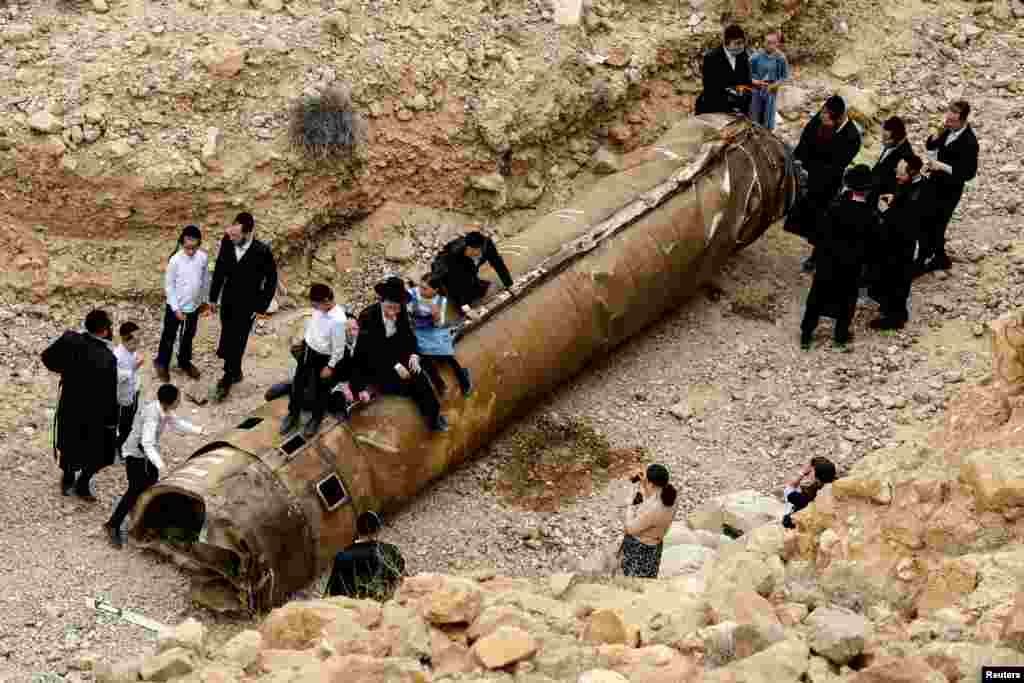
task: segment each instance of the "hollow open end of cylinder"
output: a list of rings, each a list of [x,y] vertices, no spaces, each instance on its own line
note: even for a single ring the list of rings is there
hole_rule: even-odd
[[[134,526],[134,533],[138,540],[138,545],[165,555],[192,573],[191,599],[218,612],[247,611],[250,607],[247,597],[250,591],[244,574],[248,555],[243,548],[225,547],[224,541],[232,539],[230,534],[211,534],[221,537],[214,541],[209,530],[218,526],[214,520],[208,518],[206,502],[199,496],[179,490],[161,491],[149,499],[141,512],[141,521]],[[237,540],[244,547],[244,541]]]

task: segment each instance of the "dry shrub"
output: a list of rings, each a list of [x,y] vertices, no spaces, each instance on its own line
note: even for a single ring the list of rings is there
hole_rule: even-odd
[[[280,649],[303,650],[313,646],[320,640],[321,631],[328,621],[323,615],[316,611],[299,605],[293,605],[279,608],[285,613],[265,621],[260,630],[268,648]]]
[[[351,156],[362,136],[362,121],[353,108],[349,92],[341,87],[333,86],[319,95],[303,97],[293,104],[290,113],[289,137],[292,145],[309,159],[320,161]]]

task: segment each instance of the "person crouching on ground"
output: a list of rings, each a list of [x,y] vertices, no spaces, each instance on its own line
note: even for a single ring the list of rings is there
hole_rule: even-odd
[[[506,288],[512,287],[514,281],[501,255],[492,239],[477,231],[472,231],[446,244],[432,262],[432,271],[443,294],[449,298],[464,315],[471,316],[472,306],[487,295],[492,283],[479,277],[479,270],[482,264],[487,263],[493,268]]]
[[[168,425],[184,433],[203,434],[203,429],[173,414],[180,403],[180,392],[174,385],[164,384],[157,390],[157,398],[137,413],[131,432],[123,448],[129,484],[128,489],[117,505],[111,517],[104,525],[104,529],[112,545],[119,550],[122,546],[121,525],[141,494],[159,480],[159,471],[166,467],[159,451],[159,445],[163,431]]]
[[[346,317],[343,309],[335,303],[333,291],[325,284],[317,283],[310,286],[309,297],[314,311],[306,323],[302,347],[297,357],[298,363],[289,399],[289,412],[283,419],[280,429],[282,435],[287,434],[298,425],[300,414],[307,394],[312,395],[312,414],[302,433],[308,439],[316,434],[321,424],[331,389],[338,380],[335,374],[336,367],[345,355],[348,345],[347,338]]]
[[[405,562],[397,546],[377,541],[376,537],[382,526],[380,518],[374,511],[360,513],[356,523],[359,539],[336,555],[326,590],[327,596],[346,596],[359,599],[367,598],[385,600],[394,592],[405,573]]]
[[[644,473],[636,475],[632,480],[639,485],[639,489],[631,504],[626,506],[624,536],[621,550],[623,575],[646,578],[656,578],[659,570],[664,538],[668,531],[674,516],[677,491],[669,482],[669,472],[663,464],[651,464]]]
[[[439,294],[438,289],[440,282],[436,277],[426,273],[421,279],[419,286],[409,288],[410,300],[409,309],[423,363],[423,368],[428,374],[438,395],[443,397],[448,389],[440,374],[439,365],[445,362],[454,372],[464,396],[468,397],[472,391],[472,384],[469,370],[462,367],[456,358],[451,328],[446,327],[447,298]]]
[[[815,500],[817,494],[825,485],[834,482],[836,478],[836,467],[829,459],[821,456],[816,456],[803,468],[798,476],[784,488],[783,495],[788,508],[781,522],[785,528],[794,529],[795,525],[792,520],[792,514],[803,509]],[[804,479],[813,473],[814,477],[813,481],[807,485],[802,485]]]

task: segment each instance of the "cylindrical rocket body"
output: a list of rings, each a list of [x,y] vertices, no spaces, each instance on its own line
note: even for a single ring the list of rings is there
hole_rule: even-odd
[[[456,347],[460,362],[473,371],[475,390],[469,400],[453,395],[442,404],[451,426],[447,433],[430,433],[412,401],[386,396],[354,414],[349,424],[330,424],[309,444],[288,443],[277,434],[277,418],[287,410],[284,398],[259,409],[245,427],[226,432],[140,498],[133,521],[133,535],[145,544],[168,553],[196,571],[203,602],[210,604],[214,595],[253,608],[274,604],[310,581],[354,536],[354,518],[364,509],[386,509],[402,503],[486,444],[516,415],[530,409],[538,399],[697,291],[736,249],[752,242],[780,216],[795,188],[784,145],[768,131],[724,115],[691,118],[670,131],[657,145],[626,156],[626,170],[603,178],[565,209],[548,216],[499,247],[518,284],[530,281],[528,289],[469,328]]]

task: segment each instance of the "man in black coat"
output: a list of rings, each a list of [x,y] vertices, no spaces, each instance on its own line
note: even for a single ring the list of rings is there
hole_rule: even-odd
[[[882,140],[883,146],[879,159],[871,170],[874,182],[874,190],[871,200],[876,201],[882,194],[895,194],[899,185],[897,181],[897,167],[900,161],[907,161],[915,155],[907,136],[905,124],[901,118],[896,115],[887,119],[882,125]]]
[[[478,272],[481,265],[486,262],[495,270],[505,287],[512,287],[513,280],[505,263],[492,240],[478,231],[473,231],[446,244],[432,263],[432,275],[438,278],[443,293],[464,313],[469,313],[470,306],[485,296],[492,282],[479,278]]]
[[[41,359],[46,368],[61,375],[61,390],[55,418],[55,445],[60,454],[59,464],[63,472],[60,489],[65,496],[73,493],[90,502],[97,501],[90,488],[91,477],[99,470],[113,462],[119,413],[117,398],[117,362],[110,345],[113,325],[107,313],[101,310],[93,310],[85,317],[85,333],[67,331],[42,353]]]
[[[946,229],[961,198],[965,183],[977,176],[979,145],[972,128],[967,122],[971,107],[966,101],[958,100],[951,104],[945,115],[943,132],[937,137],[929,136],[925,144],[930,156],[924,167],[929,171],[929,182],[932,186],[935,202],[932,214],[923,228],[918,268],[919,272],[929,272],[935,270],[948,270],[951,266],[951,261],[945,251]]]
[[[844,181],[849,191],[832,204],[824,216],[818,248],[818,261],[801,326],[800,347],[808,350],[821,315],[835,318],[834,341],[837,346],[844,347],[851,338],[849,328],[854,315],[859,292],[859,279],[864,260],[865,247],[871,237],[876,234],[877,210],[868,203],[868,196],[872,188],[871,168],[861,164],[853,167],[846,173]]]
[[[411,397],[427,420],[430,430],[440,432],[447,431],[448,425],[446,418],[440,415],[440,405],[428,378],[421,368],[416,339],[405,306],[409,296],[402,279],[391,277],[374,287],[381,301],[364,309],[359,317],[359,335],[356,345],[353,377],[349,383],[351,390],[364,399],[363,392],[373,385],[383,394],[393,394]]]
[[[233,224],[225,230],[213,274],[209,299],[212,312],[216,313],[219,307],[222,326],[217,355],[224,360],[224,376],[216,386],[216,400],[223,400],[230,390],[231,385],[242,380],[242,359],[253,323],[257,315],[267,312],[276,291],[278,278],[275,260],[269,246],[253,237],[254,220],[251,214],[244,212],[238,214]]]
[[[746,50],[746,39],[743,29],[736,25],[730,25],[724,30],[723,45],[709,50],[704,54],[702,68],[702,81],[703,89],[695,104],[695,114],[700,114],[720,112],[746,114],[749,110],[752,81],[749,60]]]
[[[882,195],[881,202],[884,208],[877,237],[872,240],[872,258],[877,271],[876,279],[869,288],[869,295],[880,303],[880,316],[869,324],[871,328],[885,330],[901,329],[909,319],[908,302],[914,270],[914,254],[923,219],[928,215],[932,202],[928,186],[921,174],[923,163],[919,157],[912,155],[909,160],[901,162],[897,168],[896,177],[898,184],[895,194]]]
[[[806,194],[787,218],[785,229],[808,239],[814,245],[820,236],[815,234],[817,227],[821,224],[821,215],[834,199],[842,186],[844,172],[859,152],[861,145],[861,135],[855,124],[847,117],[845,101],[836,94],[826,100],[822,108],[804,128],[794,154],[808,175],[808,186]],[[804,262],[804,270],[809,272],[814,269],[815,253]]]

